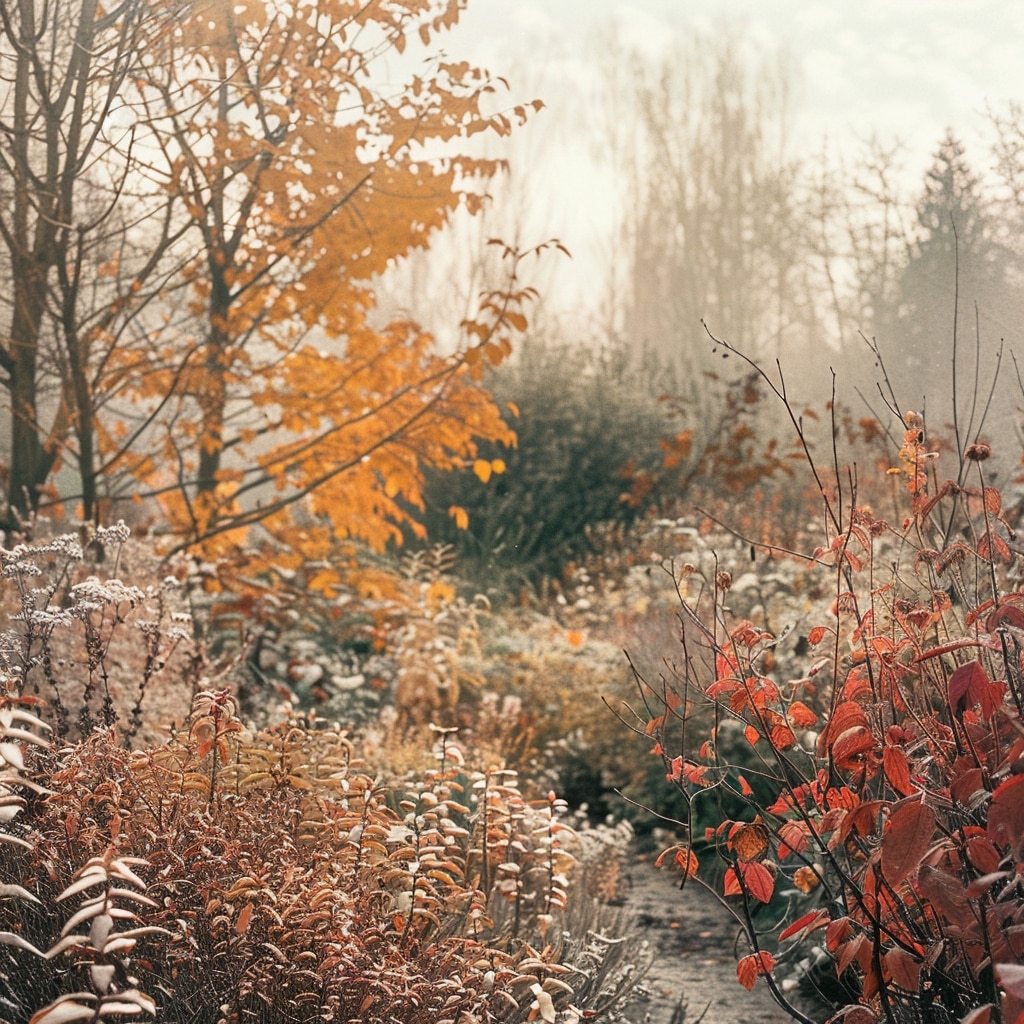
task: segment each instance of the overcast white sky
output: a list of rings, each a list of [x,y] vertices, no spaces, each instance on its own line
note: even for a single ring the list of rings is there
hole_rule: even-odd
[[[794,134],[800,145],[818,153],[827,137],[830,149],[842,150],[873,134],[906,143],[909,172],[919,181],[941,135],[950,125],[983,165],[985,104],[1001,108],[1014,99],[1024,102],[1024,4],[999,0],[671,0],[472,0],[450,44],[452,56],[468,57],[511,80],[517,101],[541,96],[550,108],[537,118],[535,156],[550,166],[543,177],[532,167],[533,180],[544,193],[541,217],[578,254],[574,276],[588,276],[594,234],[601,227],[605,182],[593,175],[585,145],[573,139],[571,105],[595,89],[601,71],[593,33],[613,23],[618,37],[656,54],[676,39],[722,27],[741,28],[747,38],[771,52],[783,46],[795,69]]]
[[[591,43],[591,30],[614,21],[620,37],[656,52],[677,37],[722,26],[739,27],[767,48],[785,47],[800,70],[804,126],[813,134],[880,131],[891,132],[927,147],[949,122],[960,127],[989,102],[1024,97],[1024,5],[998,0],[779,0],[471,0],[459,33],[494,71],[511,59],[552,59],[557,53],[560,64],[579,64],[575,71],[597,73]]]

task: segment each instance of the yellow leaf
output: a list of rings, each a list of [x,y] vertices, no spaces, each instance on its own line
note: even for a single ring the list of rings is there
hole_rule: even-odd
[[[487,483],[491,476],[493,469],[492,465],[489,461],[481,459],[474,460],[473,468],[474,472],[483,483]]]
[[[454,601],[456,594],[455,587],[438,579],[431,584],[426,593],[426,602],[431,612],[437,612],[443,605]]]
[[[447,512],[455,521],[457,527],[463,530],[468,529],[469,519],[467,511],[461,507],[452,505]]]
[[[503,474],[507,468],[503,459],[495,459],[491,461],[491,468],[494,474]]]

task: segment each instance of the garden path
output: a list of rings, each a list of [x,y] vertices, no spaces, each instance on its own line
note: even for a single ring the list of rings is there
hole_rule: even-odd
[[[679,874],[657,869],[647,860],[634,865],[626,905],[654,952],[654,960],[643,984],[648,996],[631,1001],[622,1012],[629,1024],[791,1024],[792,1019],[775,1004],[766,986],[759,983],[752,992],[745,989],[737,981],[734,949],[738,931],[728,914],[711,894],[693,882],[680,892]]]

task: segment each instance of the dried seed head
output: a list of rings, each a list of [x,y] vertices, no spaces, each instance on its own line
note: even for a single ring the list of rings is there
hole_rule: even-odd
[[[722,570],[717,573],[716,578],[716,584],[719,590],[724,591],[728,591],[732,585],[732,577],[729,572]]]
[[[991,446],[983,442],[978,442],[968,446],[965,452],[965,457],[969,460],[976,462],[981,462],[987,460],[991,455]]]

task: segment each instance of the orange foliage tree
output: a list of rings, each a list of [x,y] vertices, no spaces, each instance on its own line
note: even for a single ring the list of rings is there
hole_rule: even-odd
[[[407,48],[456,23],[465,0],[404,0],[400,3],[288,2],[228,3],[210,0],[190,5],[171,29],[154,37],[138,87],[150,123],[157,126],[169,194],[182,198],[197,249],[188,266],[190,333],[171,329],[122,354],[133,375],[135,401],[162,404],[164,412],[133,460],[133,473],[161,498],[181,544],[239,538],[242,528],[259,521],[277,535],[294,530],[293,507],[302,502],[305,522],[323,523],[336,537],[356,536],[377,546],[399,536],[398,525],[420,501],[420,460],[447,467],[474,458],[476,437],[512,442],[511,434],[472,369],[482,354],[495,363],[509,351],[509,332],[522,327],[528,291],[511,287],[485,299],[479,322],[468,325],[465,344],[453,353],[439,354],[433,338],[411,321],[374,322],[372,279],[413,249],[423,247],[460,204],[476,210],[498,162],[466,156],[458,142],[487,129],[504,135],[528,110],[488,114],[483,106],[495,88],[487,74],[465,63],[412,62]],[[376,67],[386,58],[411,68],[403,85],[387,83]]]
[[[213,555],[242,540],[253,523],[321,549],[324,538],[356,537],[378,547],[395,537],[420,503],[420,466],[449,467],[477,461],[477,440],[514,441],[480,379],[482,368],[506,357],[534,293],[517,281],[521,252],[504,248],[508,276],[500,289],[485,294],[459,345],[444,351],[415,322],[375,316],[374,280],[442,228],[456,209],[479,210],[500,161],[474,156],[470,138],[485,131],[505,135],[541,103],[498,111],[495,82],[482,70],[432,55],[437,35],[456,24],[467,0],[269,0],[251,3],[187,0],[131,21],[133,47],[112,99],[97,108],[114,127],[88,173],[123,183],[106,195],[117,227],[74,272],[95,279],[105,327],[101,345],[78,346],[80,372],[62,383],[79,433],[89,442],[89,488],[83,483],[84,512],[98,515],[101,503],[128,496],[159,499],[175,547],[202,544]],[[88,292],[77,290],[73,326],[89,323]],[[39,307],[67,315],[68,305],[57,292]],[[108,12],[111,30],[130,14],[129,6]],[[149,245],[149,259],[125,256]],[[77,53],[73,39],[54,53]],[[82,132],[97,130],[86,117]]]

